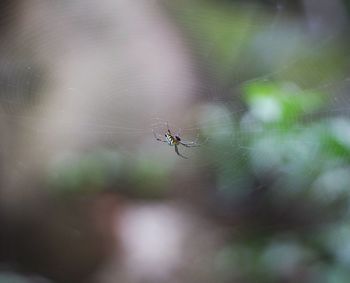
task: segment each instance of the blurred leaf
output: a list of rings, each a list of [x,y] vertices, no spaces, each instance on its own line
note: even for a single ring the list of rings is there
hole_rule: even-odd
[[[63,156],[52,165],[49,170],[49,181],[50,187],[62,192],[88,192],[101,190],[104,187],[115,178],[117,178],[121,173],[122,166],[121,168],[122,161],[121,156],[114,152],[110,152],[101,151],[101,152],[92,153],[82,156],[69,154]]]
[[[244,99],[253,115],[255,117],[259,120],[266,123],[289,123],[298,121],[302,116],[302,114],[309,114],[319,109],[324,105],[324,98],[321,94],[314,92],[300,90],[296,85],[289,83],[256,82],[255,82],[246,85],[244,89],[245,92]]]

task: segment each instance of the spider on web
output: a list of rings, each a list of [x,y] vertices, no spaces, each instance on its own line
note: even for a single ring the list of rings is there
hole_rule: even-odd
[[[172,133],[169,128],[168,123],[166,123],[167,127],[167,130],[165,134],[164,135],[165,138],[161,138],[163,137],[159,135],[157,136],[153,129],[152,131],[154,136],[156,140],[162,142],[166,143],[170,146],[174,146],[176,154],[183,158],[187,159],[189,158],[185,156],[180,153],[178,148],[180,144],[181,145],[188,148],[194,147],[198,147],[201,145],[194,141],[183,141],[178,134],[176,135],[172,134]]]

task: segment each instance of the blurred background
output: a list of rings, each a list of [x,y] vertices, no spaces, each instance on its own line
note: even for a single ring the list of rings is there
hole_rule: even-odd
[[[280,282],[341,283],[350,281],[350,28],[350,0],[181,0],[177,1],[155,0],[84,0],[61,1],[39,0],[0,0],[0,283],[63,282],[133,283]],[[153,134],[163,137],[167,130],[167,122],[171,131],[187,141],[199,143],[201,147],[178,149],[187,159],[176,155],[174,148],[156,140]]]

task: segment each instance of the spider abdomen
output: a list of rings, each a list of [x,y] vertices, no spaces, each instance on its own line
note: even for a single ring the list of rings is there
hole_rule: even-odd
[[[173,136],[169,134],[165,134],[165,137],[167,142],[170,146],[174,146],[174,145],[178,144],[178,142]]]

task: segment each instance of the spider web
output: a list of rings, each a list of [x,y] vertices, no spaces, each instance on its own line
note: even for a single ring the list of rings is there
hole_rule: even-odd
[[[53,17],[43,15],[18,31],[29,47],[25,48],[14,41],[7,44],[18,46],[11,54],[5,53],[1,70],[4,74],[2,83],[1,110],[5,128],[14,129],[3,142],[3,155],[11,145],[12,140],[20,140],[17,145],[26,149],[31,148],[37,154],[44,147],[50,152],[91,148],[101,148],[121,151],[132,159],[141,151],[151,159],[153,155],[177,158],[172,149],[156,142],[152,135],[152,129],[159,135],[165,134],[167,121],[173,133],[181,132],[181,139],[203,143],[200,149],[180,149],[194,161],[199,156],[205,156],[209,146],[215,155],[215,150],[239,163],[244,163],[254,149],[247,144],[244,136],[231,126],[244,121],[250,131],[260,131],[242,119],[248,108],[241,100],[244,87],[255,82],[269,82],[284,81],[296,85],[301,92],[317,91],[328,94],[333,104],[321,113],[325,118],[348,112],[348,101],[347,95],[350,79],[345,70],[326,76],[318,69],[323,59],[321,55],[313,65],[306,66],[314,76],[311,81],[292,73],[309,55],[320,54],[342,44],[339,38],[339,31],[335,29],[316,35],[302,30],[305,25],[296,26],[290,36],[305,38],[307,51],[301,55],[282,44],[280,37],[281,27],[289,24],[294,27],[300,19],[294,18],[285,7],[285,1],[276,1],[266,13],[261,6],[252,6],[247,10],[250,15],[244,24],[237,20],[237,24],[245,27],[241,35],[260,32],[256,39],[267,43],[259,49],[245,53],[246,46],[235,47],[232,58],[228,57],[224,71],[214,64],[220,51],[222,38],[228,35],[218,33],[216,38],[203,38],[196,28],[207,21],[209,25],[220,24],[220,15],[206,20],[207,12],[185,4],[170,5],[172,17],[165,13],[157,2],[143,3],[139,7],[129,4],[125,7],[118,3],[109,10],[107,2],[94,12],[92,2],[84,10],[78,0],[75,4],[59,7],[54,4],[39,8]],[[219,168],[220,161],[203,158],[196,168]],[[221,148],[215,148],[212,138],[227,135],[231,143]],[[117,8],[135,10],[140,18],[125,19]],[[161,23],[170,29],[170,36],[159,27],[160,37],[151,29]],[[264,53],[266,61],[253,62],[257,58],[248,58],[253,53]],[[151,51],[156,44],[162,47],[157,51],[177,49],[162,55]],[[273,59],[278,52],[286,55],[277,63]],[[194,167],[193,163],[180,161],[184,167]],[[129,48],[141,43],[141,48],[133,52]],[[118,17],[124,22],[124,26],[118,30]],[[242,56],[246,59],[246,63],[242,64],[236,57]],[[161,55],[170,57],[163,65]],[[170,58],[180,51],[185,53],[179,57]],[[262,65],[251,71],[249,65]],[[234,20],[222,19],[230,24],[235,24]],[[314,119],[311,115],[303,118],[310,121]],[[35,4],[28,13],[35,13]],[[268,67],[270,57],[274,63]],[[171,78],[172,68],[177,69]],[[144,26],[144,36],[139,28]],[[38,39],[32,44],[32,36]],[[28,162],[19,162],[28,167]],[[51,64],[52,70],[45,72]],[[37,48],[41,53],[32,52]],[[281,131],[277,127],[272,131]],[[177,30],[172,26],[177,23]],[[185,44],[178,44],[179,39]]]
[[[247,109],[239,100],[245,86],[257,82],[270,82],[274,83],[280,81],[288,83],[295,84],[296,92],[301,95],[316,91],[321,94],[327,94],[331,101],[330,106],[323,110],[317,112],[317,115],[310,114],[304,115],[305,122],[305,128],[314,120],[313,116],[320,117],[346,116],[348,113],[348,101],[346,94],[350,80],[346,71],[334,74],[323,80],[323,73],[318,68],[323,59],[321,58],[317,61],[306,66],[316,79],[312,80],[297,76],[294,78],[288,74],[294,69],[298,69],[298,66],[301,62],[314,54],[325,52],[336,44],[340,44],[338,31],[334,30],[331,32],[326,32],[321,36],[311,39],[308,47],[308,51],[288,59],[284,63],[272,68],[272,70],[250,78],[239,79],[242,75],[239,71],[233,70],[233,83],[226,85],[219,82],[223,74],[211,73],[208,79],[211,85],[201,84],[201,92],[204,96],[206,101],[214,107],[214,111],[208,112],[204,111],[204,117],[200,118],[198,124],[189,126],[184,128],[184,132],[194,132],[198,131],[207,132],[215,128],[219,134],[228,135],[231,142],[231,147],[219,149],[237,163],[243,163],[254,154],[256,159],[263,159],[259,156],[259,152],[252,154],[253,148],[248,146],[244,137],[241,132],[233,130],[232,126],[243,116]],[[288,15],[288,11],[283,11],[284,1],[277,1],[273,19],[266,24],[264,29],[268,31],[267,36],[263,40],[274,42],[274,34],[280,33],[280,26],[285,24],[285,16]],[[211,44],[210,48],[205,52],[206,63],[215,61],[215,56],[212,51],[215,47],[215,40]],[[202,167],[209,166],[214,169],[220,164],[212,160],[208,163],[201,163]],[[246,124],[248,131],[259,131],[259,128],[254,129],[254,125]],[[316,142],[312,138],[306,139],[302,142],[311,145]],[[276,126],[271,132],[285,131]],[[248,27],[253,29],[258,28],[259,24],[254,24]],[[298,31],[307,39],[309,33]],[[191,26],[196,26],[195,19],[191,18]],[[211,64],[206,69],[216,69]],[[273,50],[267,56],[273,56]],[[253,63],[248,60],[248,65]],[[263,53],[267,50],[259,50]],[[312,174],[310,171],[305,174]],[[235,68],[233,63],[231,68]],[[231,98],[236,95],[235,99]],[[278,41],[278,34],[276,38]]]
[[[18,11],[19,22],[4,39],[0,51],[0,128],[3,137],[0,142],[1,176],[1,205],[10,206],[16,201],[26,204],[32,191],[36,189],[36,181],[49,173],[56,174],[62,168],[68,171],[68,180],[71,171],[81,173],[73,166],[87,163],[85,178],[96,177],[98,187],[102,178],[126,167],[131,173],[125,177],[146,186],[147,190],[161,182],[157,174],[151,186],[147,187],[145,175],[152,171],[171,171],[173,175],[166,174],[165,185],[176,187],[179,179],[183,179],[179,187],[191,197],[192,183],[187,184],[188,176],[200,179],[201,185],[215,174],[220,175],[216,180],[217,190],[225,191],[226,187],[245,188],[243,172],[252,164],[263,167],[272,163],[271,157],[284,145],[269,142],[269,135],[286,132],[282,127],[270,126],[262,143],[259,135],[265,133],[265,129],[249,115],[249,106],[244,101],[247,87],[255,83],[281,84],[288,89],[293,88],[298,95],[313,93],[328,98],[327,106],[314,112],[302,115],[302,123],[298,123],[287,143],[289,148],[305,148],[311,151],[306,154],[302,150],[295,156],[301,159],[307,155],[318,168],[316,152],[319,143],[312,134],[306,134],[298,139],[292,134],[305,132],[314,121],[323,120],[333,122],[334,117],[346,118],[349,113],[349,98],[350,78],[347,61],[339,69],[340,61],[349,57],[347,42],[342,41],[346,32],[335,27],[325,31],[311,32],[303,21],[286,8],[287,1],[275,1],[268,10],[262,6],[252,4],[227,6],[220,1],[220,11],[214,11],[214,16],[210,16],[210,9],[201,9],[201,2],[179,1],[164,4],[159,1],[108,1],[79,0],[62,3],[29,0],[25,10]],[[178,147],[180,152],[189,159],[182,159],[165,143],[157,142],[151,131],[163,137],[169,127],[173,134],[178,134],[184,141],[196,141],[201,147],[191,148]],[[232,57],[223,42],[226,37],[236,33],[251,40],[233,40]],[[301,51],[293,52],[293,46],[283,44],[283,31],[299,44],[306,42]],[[330,72],[324,66],[332,63],[324,56],[329,53],[341,53]],[[335,129],[343,137],[348,135],[348,129],[340,123]],[[292,175],[299,169],[286,166],[281,170]],[[303,174],[312,178],[315,168],[308,168]],[[239,17],[229,15],[237,9],[247,17]],[[348,171],[344,170],[334,174],[341,180]],[[320,191],[321,198],[330,196],[332,192]],[[57,174],[60,183],[67,186],[71,185]],[[312,76],[297,75],[301,69]],[[134,180],[136,170],[142,171],[138,179]],[[123,182],[116,182],[115,187],[123,186]],[[222,19],[222,13],[227,7],[227,14]],[[113,170],[104,166],[108,161]],[[220,34],[221,27],[229,30]],[[23,215],[23,205],[18,209]],[[102,168],[106,175],[99,175]],[[285,29],[290,24],[293,30]],[[306,60],[315,57],[312,63]],[[219,57],[225,51],[226,57]]]

